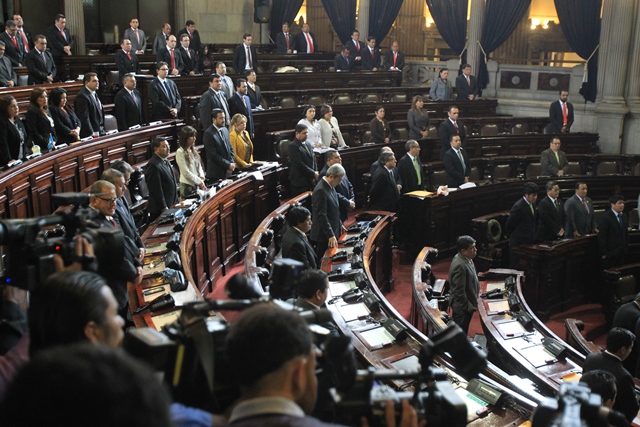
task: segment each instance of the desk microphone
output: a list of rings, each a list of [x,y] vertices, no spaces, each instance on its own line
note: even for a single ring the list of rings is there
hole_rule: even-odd
[[[133,314],[138,314],[148,309],[153,312],[162,309],[175,307],[175,300],[171,294],[166,294],[157,298],[150,303],[142,306],[135,310]]]

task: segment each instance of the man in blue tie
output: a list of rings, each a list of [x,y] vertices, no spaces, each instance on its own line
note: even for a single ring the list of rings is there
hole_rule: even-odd
[[[149,95],[151,102],[151,121],[167,119],[173,119],[177,118],[181,108],[181,97],[175,83],[167,78],[169,71],[169,67],[167,63],[162,61],[157,63],[156,69],[157,71],[157,77],[149,86]]]
[[[343,46],[341,53],[337,55],[334,59],[334,65],[335,71],[340,72],[349,72],[353,71],[354,63],[355,61],[349,58],[350,51],[348,46]]]
[[[225,126],[225,114],[220,108],[214,108],[211,113],[212,123],[204,132],[203,139],[207,162],[206,171],[206,177],[208,182],[215,183],[215,181],[227,178],[236,168],[234,149],[231,147],[228,130]]]

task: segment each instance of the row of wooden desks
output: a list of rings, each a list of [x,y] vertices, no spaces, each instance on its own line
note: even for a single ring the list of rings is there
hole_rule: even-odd
[[[369,309],[363,302],[347,303],[339,297],[347,290],[356,286],[355,282],[330,282],[327,306],[333,313],[342,332],[351,337],[359,359],[363,366],[371,366],[377,369],[405,369],[417,366],[417,357],[428,338],[399,314],[395,308],[386,300],[383,289],[389,290],[392,286],[390,236],[393,218],[384,212],[368,212],[357,217],[357,224],[366,227],[370,220],[378,220],[364,239],[364,248],[362,254],[363,271],[368,285],[367,291],[379,298],[379,311]],[[472,425],[518,425],[529,416],[517,412],[508,405],[504,408],[491,406],[488,417],[479,419],[475,411],[478,398],[466,392],[467,381],[457,374],[451,359],[447,355],[436,359],[437,366],[446,370],[455,384],[456,391],[467,404],[468,414],[468,423]],[[328,249],[322,261],[322,269],[328,273],[338,268],[349,269],[352,263],[343,261],[333,262],[331,257],[341,251],[347,251],[349,257],[353,257],[353,250],[351,246],[346,246],[343,242],[360,235],[361,231],[346,233],[340,238],[338,248]],[[397,340],[381,325],[392,318],[405,328],[406,338]],[[505,393],[510,393],[509,389],[486,375],[491,372],[499,376],[499,371],[490,365],[481,375],[482,379]],[[535,405],[536,401],[525,398],[516,392],[519,408],[529,408],[525,411],[528,415]],[[402,381],[395,381],[394,385],[401,389],[410,386]]]

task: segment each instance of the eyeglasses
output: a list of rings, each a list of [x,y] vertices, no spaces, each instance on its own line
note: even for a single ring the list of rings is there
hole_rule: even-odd
[[[159,71],[168,71],[168,68],[160,68]]]
[[[118,198],[105,198],[97,196],[95,196],[99,199],[109,204],[115,203],[117,199]]]

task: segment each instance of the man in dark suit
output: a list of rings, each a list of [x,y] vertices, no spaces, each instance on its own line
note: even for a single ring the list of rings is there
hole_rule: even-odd
[[[554,181],[549,181],[546,185],[546,189],[547,197],[544,197],[538,204],[536,215],[536,233],[535,240],[540,242],[551,241],[555,240],[564,236],[565,214],[562,202],[558,198],[560,191],[559,185]]]
[[[25,51],[26,54],[34,48],[34,41],[31,36],[31,34],[24,26],[24,22],[22,17],[18,14],[14,14],[12,19],[17,25],[17,36],[22,40]]]
[[[391,50],[385,54],[384,65],[385,70],[391,70],[400,71],[404,68],[405,62],[404,54],[399,51],[399,45],[397,41],[394,41],[391,46]]]
[[[587,195],[588,189],[587,184],[583,182],[575,182],[575,194],[566,201],[564,207],[567,220],[565,230],[566,237],[578,237],[593,233],[597,233],[597,226],[594,213],[593,202]]]
[[[512,207],[504,229],[509,236],[509,259],[511,268],[517,268],[516,258],[513,250],[517,247],[524,244],[531,244],[534,242],[535,230],[535,203],[537,199],[539,190],[538,186],[532,182],[528,182],[524,184],[524,196],[517,201]]]
[[[282,25],[282,32],[276,34],[276,43],[278,52],[283,54],[288,53],[292,53],[294,48],[294,41],[289,31],[289,25],[286,21]]]
[[[168,38],[171,33],[171,25],[165,22],[160,32],[157,33],[154,39],[152,47],[152,53],[157,55],[161,51],[166,48]]]
[[[133,73],[135,74],[139,72],[139,65],[136,53],[132,51],[132,42],[128,39],[123,39],[121,45],[121,50],[118,51],[115,56],[115,60],[116,66],[119,72],[119,80],[121,83],[126,73]]]
[[[560,138],[552,137],[550,144],[550,148],[542,152],[540,161],[541,165],[541,176],[563,176],[568,169],[568,162],[565,153],[560,150],[561,144]]]
[[[448,113],[448,118],[440,124],[439,133],[442,145],[440,155],[440,159],[443,160],[445,153],[450,149],[450,142],[452,135],[458,135],[461,140],[463,149],[466,145],[467,135],[463,124],[458,121],[459,111],[458,107],[454,106],[450,106]]]
[[[227,100],[229,100],[233,94],[235,86],[233,82],[230,77],[226,75],[226,66],[224,62],[219,61],[215,63],[216,74],[218,74],[221,79],[221,86]]]
[[[247,129],[253,139],[254,131],[253,118],[251,108],[251,102],[247,94],[247,83],[245,79],[240,78],[236,80],[235,87],[236,91],[228,100],[229,108],[231,116],[239,113],[247,117]]]
[[[370,175],[372,178],[379,167],[384,167],[384,163],[381,163],[381,157],[384,152],[388,152],[393,153],[393,151],[389,146],[384,146],[380,149],[379,158],[372,163],[370,167]],[[399,187],[400,192],[402,188],[402,180],[397,168],[398,167],[394,167],[392,171],[393,175],[395,181]]]
[[[4,56],[5,48],[4,42],[0,41],[0,87],[14,87],[17,83],[17,77],[10,60],[5,54]]]
[[[477,272],[474,265],[473,260],[477,254],[476,241],[471,236],[459,236],[456,243],[457,253],[454,257],[451,263],[448,276],[451,289],[451,306],[453,313],[453,320],[467,335],[472,316],[477,309],[477,305],[479,290],[479,285]]]
[[[612,324],[613,327],[619,327],[627,330],[631,332],[635,332],[637,323],[640,318],[640,293],[638,293],[634,299],[635,300],[622,304],[615,312]],[[623,361],[623,366],[631,373],[636,373],[636,363],[638,360],[638,349],[637,345],[634,345],[629,357]]]
[[[159,62],[156,67],[157,73],[157,78],[150,83],[148,91],[151,102],[151,121],[177,118],[181,108],[181,97],[176,85],[174,82],[168,79],[169,67],[166,62]]]
[[[317,256],[307,237],[307,233],[310,231],[312,223],[311,214],[308,209],[302,206],[293,206],[290,210],[287,216],[287,222],[289,226],[282,239],[282,257],[294,259],[304,264],[304,269],[317,269]]]
[[[144,122],[141,93],[136,89],[136,77],[132,74],[125,74],[123,81],[123,87],[116,95],[114,100],[115,108],[115,114],[118,124],[118,130],[121,131],[127,130],[131,127],[137,125],[142,125]]]
[[[167,159],[170,152],[170,147],[168,142],[165,137],[155,137],[151,144],[154,154],[147,164],[144,173],[149,193],[147,210],[150,216],[150,221],[154,220],[164,211],[172,207],[178,203],[178,195],[176,178],[171,165]]]
[[[340,53],[334,57],[334,67],[336,72],[349,72],[353,71],[354,61],[349,58],[349,49],[344,45]]]
[[[252,110],[259,109],[263,109],[262,104],[263,99],[262,98],[260,87],[256,84],[257,78],[256,71],[252,70],[245,70],[244,74],[247,80],[247,95],[250,100]]]
[[[393,175],[393,170],[396,165],[395,155],[391,152],[383,152],[380,157],[380,162],[383,166],[378,167],[373,176],[369,196],[370,201],[368,210],[379,210],[392,212],[396,212],[400,195],[400,189]]]
[[[114,217],[122,230],[126,238],[130,243],[138,249],[137,256],[138,260],[142,262],[144,258],[145,246],[137,229],[134,218],[123,195],[127,185],[124,173],[116,169],[110,168],[103,172],[101,179],[109,182],[115,186],[116,194],[116,209]]]
[[[402,157],[398,163],[398,171],[401,177],[402,183],[402,194],[418,190],[424,190],[426,181],[422,167],[422,163],[420,157],[420,146],[416,140],[408,140],[405,146],[406,154]]]
[[[233,66],[236,73],[241,75],[247,69],[257,69],[258,65],[258,61],[256,49],[252,44],[252,35],[249,33],[244,33],[243,38],[243,43],[236,47],[233,57]]]
[[[462,68],[462,74],[456,78],[456,82],[457,100],[474,100],[478,95],[478,86],[476,81],[476,77],[471,75],[472,68],[470,64],[465,64]]]
[[[295,50],[299,53],[314,53],[316,50],[316,39],[313,33],[310,32],[309,24],[305,22],[302,26],[302,31],[295,36]]]
[[[184,69],[184,65],[182,61],[181,56],[176,49],[176,45],[177,43],[175,35],[170,35],[167,39],[165,48],[158,51],[156,57],[158,62],[167,62],[169,69],[169,75],[178,76],[182,74]]]
[[[224,125],[225,121],[224,112],[219,109],[213,109],[211,113],[212,123],[204,132],[203,141],[207,160],[206,177],[208,182],[213,183],[218,180],[225,179],[235,170],[236,165],[234,151],[230,143],[228,130]]]
[[[66,26],[66,20],[65,16],[61,14],[57,14],[55,18],[55,24],[47,29],[47,37],[53,58],[57,65],[58,70],[62,70],[62,58],[65,56],[71,56],[75,46],[75,42]],[[64,74],[60,71],[57,79],[62,79]]]
[[[468,156],[465,150],[461,146],[461,138],[457,135],[452,135],[450,143],[450,149],[444,154],[443,161],[446,173],[446,186],[453,188],[458,188],[463,184],[469,182],[470,169]]]
[[[376,48],[376,40],[373,36],[369,36],[367,42],[367,46],[361,54],[362,58],[362,64],[361,69],[364,71],[377,71],[380,66],[381,62],[380,50]]]
[[[138,257],[138,252],[135,246],[125,237],[124,240],[123,257],[115,269],[113,265],[98,265],[98,273],[105,278],[114,295],[118,304],[118,313],[126,319],[128,298],[127,287],[127,282],[131,282],[137,285],[142,281],[142,267]],[[115,186],[110,182],[102,180],[98,180],[91,186],[90,193],[90,207],[100,212],[97,221],[101,228],[106,228],[112,230],[122,230],[116,219],[116,206],[117,200]]]
[[[181,41],[181,35],[185,34],[189,36],[190,42],[190,48],[196,51],[197,55],[205,55],[208,53],[208,49],[206,45],[202,42],[200,37],[199,32],[195,27],[195,22],[192,20],[187,20],[184,28],[178,32],[178,37]]]
[[[563,133],[570,133],[570,129],[574,121],[574,112],[573,105],[567,101],[569,93],[563,90],[559,92],[559,100],[552,103],[549,108],[550,126],[550,133],[554,134]]]
[[[47,49],[47,40],[44,36],[38,35],[35,39],[34,49],[27,54],[25,61],[28,72],[28,85],[35,85],[52,83],[54,78],[56,77],[56,67],[52,55]]]
[[[609,198],[610,208],[601,219],[599,225],[598,241],[600,254],[603,260],[604,269],[623,264],[627,255],[628,245],[628,219],[624,212],[625,203],[624,198],[621,194],[614,194]]]
[[[583,368],[583,373],[599,369],[612,373],[616,378],[616,382],[617,394],[613,409],[623,413],[628,421],[632,422],[637,415],[639,407],[638,402],[635,396],[635,389],[633,377],[623,366],[623,361],[627,359],[632,350],[636,338],[633,333],[625,329],[616,327],[610,330],[607,336],[606,346],[606,350],[596,353],[592,353],[587,356]]]
[[[297,299],[287,301],[304,311],[313,311],[322,308],[326,308],[326,300],[328,295],[329,281],[327,275],[324,271],[316,269],[309,269],[301,274],[296,285],[296,290],[298,295]],[[330,331],[330,336],[340,336],[335,324],[331,322],[323,322],[317,324]]]
[[[199,72],[198,67],[198,60],[196,52],[190,48],[190,39],[188,34],[182,34],[180,37],[180,41],[181,47],[178,49],[183,67],[182,75],[193,75]]]
[[[104,125],[104,111],[103,106],[99,99],[98,95],[99,81],[96,73],[90,72],[85,74],[83,79],[84,87],[79,91],[74,103],[74,108],[80,122],[80,138],[85,138],[91,136],[97,137],[105,134]]]
[[[311,190],[318,180],[319,176],[314,152],[312,147],[306,141],[308,134],[308,130],[306,126],[298,123],[295,127],[295,139],[288,147],[289,169],[289,185],[291,197],[294,197],[304,192]]]
[[[340,217],[343,222],[348,218],[348,211],[355,209],[355,204],[354,199],[355,199],[353,187],[345,173],[344,177],[340,183],[335,189],[338,195],[340,207]],[[319,173],[319,177],[325,176],[329,167],[336,163],[341,164],[342,159],[340,153],[334,149],[329,149],[324,155],[325,164],[323,168]]]
[[[205,130],[211,122],[211,111],[216,108],[217,108],[224,112],[225,118],[224,126],[229,126],[230,116],[229,107],[224,93],[221,88],[221,76],[217,74],[210,74],[209,89],[201,95],[199,105],[199,115],[201,126]]]
[[[360,34],[357,29],[352,32],[352,38],[345,46],[349,52],[349,58],[350,62],[360,61],[365,50],[365,46],[364,42],[360,41],[359,38]]]
[[[132,18],[130,22],[130,28],[126,29],[124,33],[123,39],[129,39],[131,43],[131,47],[133,52],[137,54],[143,54],[146,48],[146,39],[145,34],[143,30],[139,29],[139,20],[136,18]]]
[[[19,67],[24,66],[26,53],[22,40],[17,36],[17,26],[14,20],[7,20],[5,23],[5,31],[0,34],[0,40],[5,44],[5,54],[14,67]]]
[[[338,239],[341,235],[343,231],[342,221],[340,220],[339,203],[335,188],[340,182],[345,174],[344,168],[339,164],[334,164],[327,170],[327,174],[322,178],[318,182],[314,189],[312,197],[312,217],[313,221],[310,236],[315,245],[315,251],[321,259],[324,255],[327,248],[332,248],[337,246]]]

